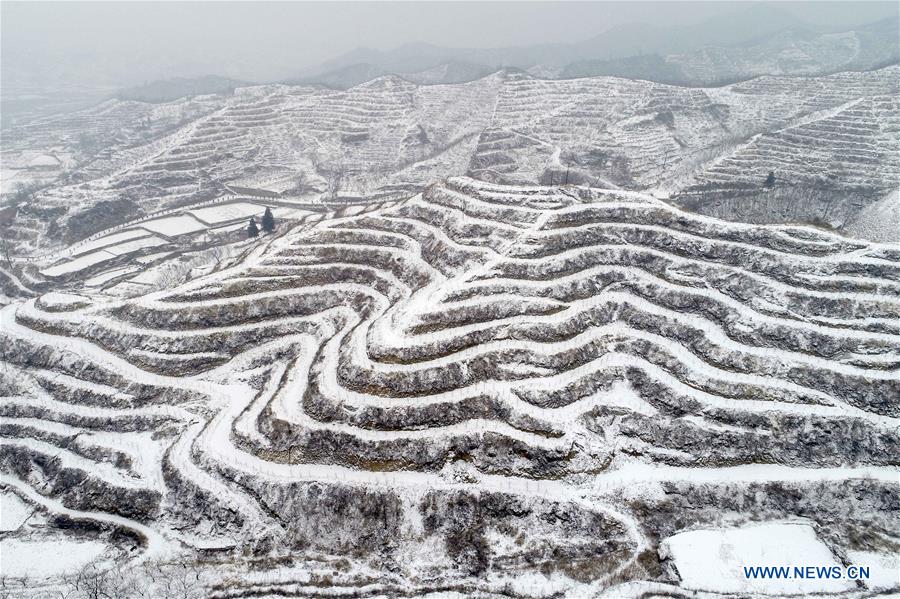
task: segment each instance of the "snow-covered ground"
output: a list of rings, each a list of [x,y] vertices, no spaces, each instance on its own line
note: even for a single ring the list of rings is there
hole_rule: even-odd
[[[190,210],[188,213],[203,222],[210,224],[217,224],[235,220],[248,221],[250,217],[261,218],[265,210],[265,206],[243,202],[231,203]]]
[[[136,271],[138,267],[130,266],[125,266],[118,268],[112,269],[101,274],[86,280],[83,284],[87,287],[97,287],[101,286],[107,282],[116,278]]]
[[[43,276],[53,278],[83,279],[87,287],[96,287],[126,272],[137,270],[139,266],[188,249],[195,244],[207,246],[217,244],[211,237],[232,234],[245,230],[252,215],[260,222],[265,210],[264,206],[247,202],[226,200],[209,206],[183,210],[182,214],[144,218],[116,227],[116,231],[77,243],[65,250],[50,254],[38,260],[38,264],[47,264],[39,270]],[[273,210],[277,228],[284,229],[316,215],[306,209],[280,205]],[[167,246],[173,251],[147,253],[151,248]],[[118,259],[111,268],[98,272],[100,265]],[[371,207],[360,206],[351,208],[354,213],[363,212]],[[86,278],[83,273],[89,269],[91,276]],[[218,244],[234,242],[232,238]]]
[[[146,229],[152,232],[161,234],[168,238],[176,237],[182,235],[202,231],[208,229],[207,225],[195,218],[189,214],[184,215],[168,217],[147,221],[140,224],[141,228]]]
[[[208,201],[221,183],[285,192],[317,203],[335,182],[341,195],[360,197],[418,192],[433,181],[452,175],[472,174],[486,180],[516,183],[581,183],[598,187],[707,193],[708,188],[758,187],[770,169],[778,173],[780,184],[821,189],[821,195],[846,191],[877,193],[897,187],[897,66],[814,77],[764,77],[722,87],[683,87],[611,77],[541,80],[520,72],[502,71],[465,84],[418,85],[394,76],[381,77],[343,91],[310,86],[253,86],[234,96],[205,96],[156,105],[112,100],[77,113],[48,119],[15,131],[21,159],[54,151],[60,156],[71,155],[71,140],[84,132],[85,122],[92,122],[109,144],[83,161],[63,161],[79,176],[77,184],[47,173],[49,186],[30,199],[38,209],[65,212],[56,222],[63,230],[90,210],[129,196],[145,215]],[[46,236],[51,223],[25,216],[11,225],[25,254],[59,247],[57,235]],[[192,227],[188,222],[172,221],[164,226],[173,233]],[[16,180],[43,174],[13,169]],[[217,207],[207,209],[211,219],[226,218]],[[829,214],[813,214],[803,222],[825,221]]]
[[[900,190],[895,190],[880,200],[863,209],[847,229],[848,233],[853,236],[874,241],[900,243]]]
[[[4,492],[0,494],[0,532],[5,532],[16,531],[22,526],[33,511],[29,506],[13,493]],[[2,561],[2,556],[0,556],[0,561]]]
[[[134,229],[108,235],[89,241],[75,244],[71,249],[73,255],[80,255],[111,246],[135,239],[136,238],[149,236],[147,232],[138,229]]]
[[[751,525],[740,528],[704,529],[681,532],[665,540],[661,546],[661,551],[671,556],[685,588],[723,593],[776,595],[805,595],[815,593],[833,593],[850,590],[855,586],[853,581],[827,578],[753,578],[746,575],[744,569],[751,567],[789,567],[792,574],[795,567],[812,567],[829,568],[840,565],[825,544],[818,539],[813,528],[807,523],[792,522]]]
[[[0,560],[2,560],[2,575],[10,577],[26,577],[34,581],[43,582],[46,578],[77,572],[102,555],[108,548],[106,544],[96,541],[80,541],[63,539],[41,540],[22,540],[14,539],[0,539]]]
[[[0,569],[18,596],[30,596],[25,574],[47,593],[67,594],[62,574],[84,572],[89,564],[123,575],[139,565],[203,570],[203,594],[217,597],[350,595],[639,597],[718,593],[769,595],[855,592],[848,580],[746,579],[743,566],[869,566],[873,574],[858,589],[897,592],[896,448],[900,445],[900,215],[896,190],[900,152],[897,66],[871,71],[807,77],[766,77],[714,88],[689,88],[609,77],[546,81],[510,69],[464,84],[422,85],[388,75],[345,90],[269,84],[155,105],[115,100],[16,129],[13,162],[3,164],[3,192],[30,180],[49,184],[3,215],[16,254],[0,277]],[[760,194],[759,205],[791,186],[815,189],[795,203],[816,206],[820,193],[859,194],[839,205],[848,236],[805,226],[760,226],[700,216],[707,208],[730,218],[743,197],[714,196],[742,186]],[[244,229],[270,205],[278,228],[248,241]],[[85,132],[108,141],[95,155],[72,152],[70,140]],[[707,201],[692,214],[669,205],[684,195]],[[771,222],[798,220],[772,203]],[[771,193],[758,190],[770,169],[778,182]]]
[[[310,559],[322,553],[352,564],[332,576],[348,589],[359,586],[358,572],[375,572],[384,594],[456,583],[463,594],[518,589],[536,595],[592,596],[617,590],[630,597],[643,589],[784,594],[799,581],[753,581],[734,576],[734,568],[746,565],[847,565],[857,559],[874,560],[896,535],[890,507],[878,503],[899,476],[890,451],[898,428],[896,364],[900,363],[900,268],[894,246],[860,241],[815,229],[729,223],[684,212],[648,195],[620,190],[494,185],[459,176],[436,184],[409,200],[341,210],[261,238],[167,255],[147,254],[148,267],[133,276],[121,266],[95,275],[78,294],[52,293],[0,309],[3,384],[0,453],[4,485],[27,498],[44,514],[62,513],[141,534],[140,558],[171,559],[179,550],[190,556],[214,548],[239,568],[246,548],[268,543],[264,553]],[[241,592],[274,583],[274,596],[312,583],[294,561],[241,581]],[[845,581],[806,580],[800,593],[848,590]],[[53,490],[62,472],[85,481],[72,490]],[[880,568],[867,588],[894,588]],[[48,521],[10,539],[31,543]],[[871,555],[853,557],[861,529]],[[388,535],[392,545],[366,544]],[[30,545],[10,549],[30,556]]]
[[[850,565],[863,566],[869,568],[869,577],[865,583],[867,588],[881,590],[894,590],[900,587],[900,555],[896,552],[882,552],[847,550],[847,558]]]
[[[69,260],[65,260],[57,264],[41,270],[41,274],[50,277],[56,277],[66,275],[80,271],[100,263],[113,259],[115,255],[105,250],[102,250],[81,255],[76,258]]]

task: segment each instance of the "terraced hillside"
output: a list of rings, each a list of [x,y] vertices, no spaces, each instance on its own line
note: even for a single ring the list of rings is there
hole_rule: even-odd
[[[597,182],[609,181],[629,189],[662,188],[676,190],[714,178],[707,171],[721,173],[715,183],[732,186],[751,185],[757,189],[771,168],[793,183],[828,176],[844,188],[859,186],[875,189],[891,188],[896,182],[896,169],[876,155],[856,156],[857,178],[844,181],[829,162],[803,161],[805,154],[819,155],[821,145],[840,153],[844,145],[880,146],[887,155],[899,142],[895,123],[899,111],[889,98],[899,93],[897,67],[866,73],[843,73],[826,77],[764,77],[720,88],[687,88],[604,77],[557,81],[539,80],[524,76],[511,77],[500,93],[491,129],[484,136],[472,164],[473,173],[501,181],[533,182],[554,176],[557,184],[567,168],[571,179]],[[728,168],[728,159],[737,160],[746,153],[739,167]],[[791,136],[786,133],[802,127],[804,137]],[[769,143],[750,153],[759,138]]]
[[[847,72],[824,77],[764,77],[726,87],[688,88],[610,77],[542,81],[521,72],[503,71],[466,84],[416,85],[395,76],[381,77],[347,90],[278,85],[239,88],[233,96],[206,96],[160,105],[110,102],[99,108],[3,133],[7,151],[73,151],[77,164],[22,203],[12,223],[4,229],[21,253],[51,250],[142,215],[215,199],[229,184],[339,201],[343,197],[378,199],[421,191],[430,181],[457,174],[505,184],[582,184],[678,194],[681,206],[723,218],[813,223],[843,228],[861,211],[897,187],[898,66],[867,72]],[[805,209],[783,214],[792,204],[779,196],[773,209],[772,195],[814,196]],[[776,194],[762,195],[762,183],[770,170],[779,177]],[[85,132],[100,145],[83,147],[73,142]],[[851,202],[832,202],[834,196],[850,193]]]
[[[689,528],[804,520],[838,562],[896,553],[900,526],[896,509],[900,407],[900,250],[805,228],[733,224],[684,212],[643,194],[576,187],[510,187],[453,177],[408,200],[367,213],[303,224],[261,245],[237,265],[167,291],[115,302],[55,293],[0,310],[2,368],[0,464],[6,489],[44,517],[5,536],[2,542],[24,542],[39,536],[100,543],[107,559],[182,561],[202,570],[205,591],[215,597],[314,596],[323,592],[372,596],[437,591],[508,596],[687,595],[692,584],[670,537]],[[829,590],[853,591],[844,581]]]
[[[147,134],[144,143],[107,138],[103,151],[82,159],[83,164],[33,195],[22,205],[6,236],[17,239],[19,252],[54,249],[139,216],[210,200],[222,194],[227,183],[310,197],[381,196],[422,188],[430,181],[450,173],[464,173],[479,132],[486,125],[500,77],[491,76],[475,82],[451,86],[415,86],[396,77],[385,77],[342,92],[314,87],[263,86],[239,89],[234,96],[208,96],[154,106],[155,113],[189,114],[185,107],[203,106],[206,111],[161,136],[152,128],[136,130]],[[18,141],[9,148],[65,146],[67,136],[78,136],[78,129],[68,121],[92,120],[91,113],[47,123],[58,128],[52,141],[43,138],[37,128],[21,128],[3,134]],[[119,222],[107,222],[109,215]]]
[[[739,205],[756,211],[757,220],[767,211],[781,214],[781,218],[790,218],[791,199],[795,205],[810,201],[821,204],[809,211],[821,223],[839,227],[852,219],[858,209],[894,190],[900,185],[898,154],[900,150],[900,119],[895,89],[863,95],[853,100],[836,93],[843,85],[821,89],[817,96],[823,103],[811,107],[814,111],[783,126],[772,126],[771,130],[755,135],[696,171],[683,191],[687,207],[709,214],[726,214],[730,212],[741,218]],[[758,198],[760,173],[775,172],[786,197],[780,197],[781,205],[772,207],[765,197]],[[734,88],[738,93],[757,93],[741,86]],[[760,80],[760,85],[764,87],[777,83]]]
[[[733,154],[714,164],[701,177],[708,182],[726,184],[738,180],[749,169],[778,170],[782,178],[813,183],[839,182],[849,188],[869,186],[871,181],[898,181],[897,174],[900,170],[900,138],[896,135],[900,128],[900,106],[895,98],[888,96],[876,96],[852,101],[827,115],[755,137],[752,141]]]

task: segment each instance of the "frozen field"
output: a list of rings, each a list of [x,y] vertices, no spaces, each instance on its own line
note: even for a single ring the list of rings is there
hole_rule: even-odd
[[[21,526],[32,513],[32,509],[14,494],[5,492],[0,494],[0,531],[5,532],[15,531]]]
[[[56,576],[78,571],[100,556],[107,548],[105,544],[92,541],[79,542],[74,540],[22,541],[15,539],[0,539],[0,555],[2,555],[2,568],[4,576],[15,577],[25,576],[39,583]]]
[[[69,274],[83,270],[87,268],[114,258],[116,255],[106,250],[100,250],[91,253],[83,254],[73,259],[65,260],[53,266],[41,270],[42,274],[48,277],[55,277]]]
[[[136,238],[149,236],[147,232],[139,229],[133,229],[111,234],[91,241],[80,243],[73,247],[73,254],[79,255],[91,252],[101,248],[118,244],[127,241],[133,240]]]

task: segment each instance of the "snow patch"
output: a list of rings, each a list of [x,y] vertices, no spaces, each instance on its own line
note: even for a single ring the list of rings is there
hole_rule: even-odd
[[[660,556],[673,558],[685,588],[726,593],[747,593],[775,595],[846,591],[855,587],[850,580],[808,578],[804,579],[746,578],[743,567],[788,566],[793,573],[793,566],[831,567],[840,565],[825,544],[818,539],[812,527],[804,523],[767,523],[731,529],[702,529],[679,533],[663,541],[660,547]]]
[[[180,235],[202,231],[208,229],[207,225],[190,215],[186,214],[147,221],[140,224],[140,227],[149,231],[168,237],[175,237]]]
[[[607,393],[603,393],[602,405],[620,407],[622,407],[639,414],[647,416],[655,416],[659,411],[652,405],[646,401],[627,383],[619,380]]]
[[[4,493],[0,495],[0,532],[8,532],[18,530],[33,512],[34,510],[13,493]]]
[[[36,540],[4,539],[0,540],[0,556],[2,556],[2,570],[4,575],[14,577],[45,578],[78,571],[100,556],[108,548],[104,543],[96,541],[84,541],[60,538],[51,540]]]
[[[47,310],[69,310],[88,305],[90,304],[90,300],[86,297],[81,295],[59,292],[50,292],[40,297],[39,303]]]
[[[861,551],[847,551],[848,565],[869,567],[869,578],[863,582],[870,589],[884,590],[900,588],[900,555]]]

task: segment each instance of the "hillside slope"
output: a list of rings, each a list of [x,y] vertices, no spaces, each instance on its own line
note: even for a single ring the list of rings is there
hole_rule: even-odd
[[[509,187],[456,177],[428,187],[422,194],[370,213],[306,224],[262,243],[239,264],[165,292],[114,301],[56,293],[0,309],[3,363],[0,453],[3,484],[48,516],[65,513],[85,535],[117,551],[205,561],[215,596],[316,596],[322,586],[387,594],[441,590],[522,596],[544,591],[582,597],[616,585],[615,596],[686,592],[690,585],[660,543],[686,528],[805,519],[841,561],[852,551],[889,552],[900,530],[894,503],[900,423],[900,254],[895,247],[855,241],[805,228],[733,224],[687,213],[640,193],[571,187]],[[51,518],[44,529],[20,529],[24,540],[59,529]],[[325,568],[327,581],[309,575]]]
[[[787,213],[782,221],[844,226],[857,212],[897,186],[899,67],[874,71],[841,73],[825,77],[767,77],[719,88],[689,88],[607,77],[558,81],[537,79],[521,72],[502,71],[467,84],[419,85],[391,75],[343,91],[307,86],[261,86],[238,89],[233,96],[203,96],[162,105],[111,101],[102,107],[62,118],[43,120],[8,132],[12,165],[22,177],[29,176],[27,162],[35,152],[70,153],[72,166],[43,175],[46,184],[21,204],[6,236],[16,240],[19,253],[58,247],[134,217],[220,197],[228,184],[339,202],[342,197],[380,199],[416,193],[434,179],[465,174],[504,184],[573,183],[687,194],[681,205],[722,217],[757,221],[773,215],[768,198],[759,194],[768,171],[775,171],[780,191],[787,197],[813,194],[826,200],[849,192],[852,198],[835,211],[814,202],[808,212]],[[109,145],[92,150],[70,142],[73,137],[94,132]],[[734,200],[740,210],[722,209]]]

